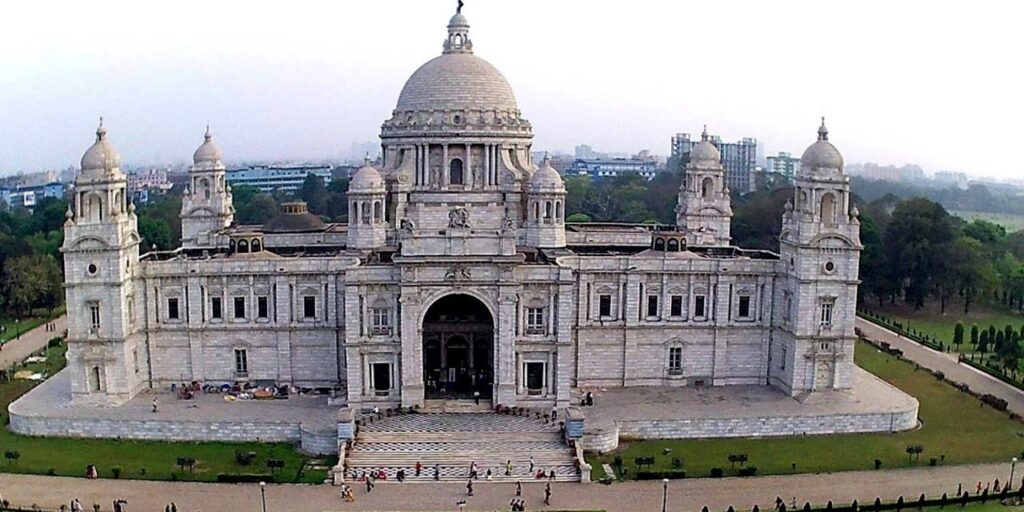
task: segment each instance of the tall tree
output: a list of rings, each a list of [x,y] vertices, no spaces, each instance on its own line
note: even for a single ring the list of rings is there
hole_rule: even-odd
[[[964,327],[963,323],[958,321],[955,325],[954,329],[953,342],[956,345],[958,353],[964,340]]]
[[[313,174],[308,174],[305,179],[299,193],[300,198],[305,201],[310,212],[319,215],[327,215],[327,206],[328,194],[327,189],[323,180],[319,175]]]
[[[954,237],[952,226],[948,213],[938,204],[923,198],[916,198],[898,204],[892,214],[892,218],[885,233],[884,240],[886,263],[891,272],[895,282],[902,283],[902,289],[905,300],[913,305],[916,310],[923,307],[928,294],[933,288],[933,277],[941,266],[939,248],[950,243]]]

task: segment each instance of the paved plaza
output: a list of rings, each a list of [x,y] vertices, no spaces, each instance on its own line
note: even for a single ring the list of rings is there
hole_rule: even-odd
[[[959,483],[969,489],[978,481],[1006,480],[1010,471],[1010,463],[967,466],[930,467],[908,470],[891,470],[742,478],[673,480],[668,485],[668,511],[698,512],[704,505],[717,512],[723,511],[730,505],[745,510],[758,503],[762,510],[770,510],[777,495],[789,503],[794,497],[801,506],[805,500],[820,505],[829,500],[845,504],[857,498],[863,504],[878,496],[887,501],[902,496],[954,494]],[[84,504],[101,503],[107,511],[113,498],[125,498],[129,503],[129,510],[157,511],[173,500],[181,512],[250,512],[261,510],[260,491],[257,484],[204,484],[172,482],[120,481],[20,475],[0,475],[0,495],[16,504],[36,504],[54,508],[77,496]],[[432,485],[378,485],[370,495],[357,485],[354,504],[342,502],[336,487],[300,485],[269,485],[266,492],[268,512],[373,511],[451,511],[458,499],[468,499],[467,510],[507,510],[509,500],[514,494],[514,483],[481,483],[475,487],[475,497],[465,498],[465,483],[440,483]],[[574,509],[631,512],[661,510],[662,482],[619,483],[610,485],[553,484],[552,506],[543,506],[543,484],[524,482],[524,495],[528,510]]]

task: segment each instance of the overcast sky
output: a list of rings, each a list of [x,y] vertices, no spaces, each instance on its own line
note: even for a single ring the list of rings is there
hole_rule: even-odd
[[[475,53],[497,66],[511,82],[525,117],[533,122],[536,149],[568,151],[581,142],[600,150],[668,154],[670,137],[677,132],[699,133],[702,125],[730,140],[748,136],[760,139],[770,154],[785,150],[799,155],[814,138],[819,115],[827,116],[832,139],[849,162],[917,163],[929,170],[951,169],[1003,177],[1021,176],[1020,141],[1024,110],[1021,50],[1024,46],[1021,2],[853,1],[465,0]],[[181,162],[191,157],[209,121],[227,160],[339,158],[357,144],[376,140],[380,125],[388,117],[406,78],[422,63],[440,53],[455,0],[277,1],[77,1],[64,3],[40,1],[6,3],[0,38],[0,173],[75,165],[92,141],[100,114],[126,163]]]

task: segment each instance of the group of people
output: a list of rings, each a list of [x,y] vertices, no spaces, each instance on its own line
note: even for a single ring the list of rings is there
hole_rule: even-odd
[[[534,479],[543,479],[547,478],[554,481],[556,474],[553,469],[546,473],[542,468],[535,471],[535,462],[531,455],[529,461],[529,467],[528,474],[534,475]],[[479,468],[474,460],[470,465],[468,475],[470,481],[479,479]],[[505,463],[504,476],[512,476],[514,473],[514,465],[509,458]],[[485,479],[489,481],[493,479],[494,474],[489,467],[485,473]],[[420,474],[417,469],[417,476]]]

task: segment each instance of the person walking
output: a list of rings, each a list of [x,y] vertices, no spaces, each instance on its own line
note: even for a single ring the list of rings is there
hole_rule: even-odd
[[[515,482],[515,496],[517,497],[521,497],[522,493],[522,485],[520,481]]]
[[[467,496],[473,496],[473,481],[471,478],[466,485],[467,492]]]
[[[535,468],[535,464],[534,457],[531,455],[529,458],[529,469],[528,473],[533,474]]]
[[[557,421],[558,411],[557,406],[553,406],[551,410],[550,416],[551,418],[551,423],[553,424],[557,423]]]
[[[439,481],[439,464],[435,464],[434,469],[434,474],[433,478],[435,481]]]
[[[462,512],[465,510],[467,502],[463,499],[459,499],[461,500],[457,500],[456,504],[458,512]]]
[[[372,478],[367,478],[365,482],[366,482],[366,490],[367,494],[371,493],[374,485]]]
[[[171,509],[171,512],[177,512],[178,510],[176,504],[173,502],[172,501],[170,505]]]
[[[550,483],[547,483],[545,489],[545,496],[544,501],[545,505],[551,506],[550,505],[550,500],[552,492]]]
[[[510,476],[512,475],[513,467],[510,459],[508,459],[505,466],[506,466],[505,473],[506,476]]]
[[[158,403],[158,398],[154,397],[152,401],[152,411],[153,413],[157,413],[159,404]]]
[[[415,467],[415,475],[416,477],[420,477],[422,468],[422,465],[420,461],[417,461]]]
[[[74,498],[76,499],[73,499],[70,505],[71,505],[71,511],[74,512],[84,512],[83,506],[82,505],[78,498]]]

